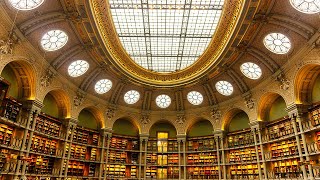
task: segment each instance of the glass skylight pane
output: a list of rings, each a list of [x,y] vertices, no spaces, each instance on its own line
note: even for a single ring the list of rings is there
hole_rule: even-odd
[[[212,36],[216,29],[223,8],[224,0],[195,0],[191,1],[177,0],[120,0],[110,0],[110,6],[116,29],[123,46],[136,63],[147,69],[159,72],[174,72],[185,68],[194,63],[207,47],[210,42]]]

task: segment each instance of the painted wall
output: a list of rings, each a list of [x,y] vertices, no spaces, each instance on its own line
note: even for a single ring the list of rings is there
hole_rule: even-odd
[[[199,121],[192,126],[189,130],[187,135],[189,136],[187,137],[190,137],[205,136],[212,135],[213,131],[213,127],[210,121],[206,120],[203,120]]]
[[[161,131],[162,132],[168,132],[169,136],[169,138],[176,138],[176,134],[177,134],[175,127],[169,123],[168,123],[162,122],[164,123],[157,123],[152,126],[149,132],[149,136],[153,138],[156,138],[157,136],[157,132]]]
[[[316,78],[315,83],[312,90],[312,102],[315,103],[320,101],[320,75]]]
[[[279,96],[272,104],[271,108],[270,109],[269,113],[266,118],[267,121],[271,121],[276,120],[283,117],[288,115],[288,114],[285,109],[286,109],[286,104],[283,98]]]
[[[57,103],[53,96],[51,94],[47,94],[45,97],[43,102],[44,106],[42,109],[42,113],[43,111],[44,113],[49,115],[53,117],[59,118],[59,108]]]
[[[116,134],[124,135],[129,136],[139,136],[139,132],[138,128],[134,125],[128,120],[124,119],[119,119],[116,121],[115,122],[113,126],[113,133]]]
[[[249,118],[246,113],[242,111],[243,112],[240,112],[234,116],[231,120],[228,128],[228,132],[232,132],[241,130],[245,129],[250,128],[249,121],[250,123]]]
[[[78,125],[86,128],[97,130],[99,129],[99,126],[97,121],[93,114],[89,111],[85,109],[81,111],[78,117]]]
[[[9,82],[10,82],[10,88],[9,86],[8,96],[10,96],[16,99],[20,98],[19,97],[19,90],[18,81],[14,72],[12,68],[8,65],[6,66],[5,66],[1,74],[2,77]]]

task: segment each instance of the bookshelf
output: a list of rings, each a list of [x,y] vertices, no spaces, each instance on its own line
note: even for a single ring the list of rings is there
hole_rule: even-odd
[[[32,155],[30,156],[31,160],[28,164],[26,171],[26,174],[34,174],[47,175],[51,175],[53,170],[55,159],[55,158],[50,157],[46,157],[39,155]]]
[[[216,148],[216,144],[214,140],[214,138],[213,136],[209,137],[211,136],[207,137],[193,138],[190,138],[188,139],[187,144],[187,151],[206,151],[215,150]]]
[[[230,175],[231,179],[259,179],[259,173],[258,164],[241,164],[237,165],[232,165],[230,168]],[[261,165],[261,169],[263,169],[264,168],[262,164]]]
[[[54,139],[45,138],[37,135],[33,135],[32,138],[33,139],[27,138],[26,140],[26,144],[28,144],[28,141],[31,140],[31,148],[30,150],[37,153],[41,153],[49,155],[56,156],[61,155],[61,150],[60,150],[59,154],[57,149],[58,145],[58,141]],[[29,134],[26,136],[29,137]]]
[[[294,131],[292,123],[289,117],[287,115],[286,117],[273,121],[272,122],[267,124],[266,128],[267,132],[268,140],[273,140],[278,139],[284,136],[294,135]],[[300,129],[299,126],[297,126],[297,130],[299,133]]]
[[[188,154],[187,159],[187,165],[208,165],[217,164],[217,153],[215,152],[207,152],[205,153],[201,152],[199,153],[194,153]]]
[[[293,160],[279,161],[273,162],[272,164],[274,171],[274,178],[302,178],[302,172],[300,167],[298,163],[299,160],[297,159],[291,159]]]
[[[2,101],[2,103],[0,111],[1,117],[3,117],[14,122],[18,122],[17,121],[19,117],[22,106],[22,104],[18,102],[18,101],[13,98],[9,97],[5,97]]]
[[[308,109],[309,113],[308,115],[312,125],[315,126],[316,126],[320,125],[320,104],[316,104],[318,105],[315,105]]]
[[[188,167],[187,170],[187,179],[219,179],[218,170],[218,166],[213,166],[201,167],[195,166],[197,167]]]
[[[230,133],[227,134],[227,144],[229,148],[233,148],[237,147],[242,146],[254,145],[254,139],[253,135],[251,131],[251,129],[244,129],[246,130],[238,131]]]
[[[7,146],[11,145],[12,140],[13,138],[13,134],[14,128],[4,124],[0,124],[0,144],[6,145]]]
[[[62,129],[62,124],[59,120],[55,118],[50,116],[43,113],[40,113],[36,119],[35,130],[36,131],[50,136],[59,137],[60,133]],[[32,125],[32,123],[29,124]]]
[[[269,159],[274,159],[288,157],[294,157],[299,155],[296,139],[294,138],[286,140],[278,142],[277,142],[270,144],[270,150],[271,154],[266,154],[266,158]],[[304,149],[301,140],[300,144],[301,143],[302,152],[304,152]]]
[[[254,161],[253,162],[257,161],[256,151],[255,147],[251,147],[249,148],[245,148],[241,149],[231,150],[229,151],[228,160],[229,163],[233,163],[250,162]],[[261,152],[260,147],[258,147],[258,152],[261,160]]]
[[[98,146],[99,140],[99,133],[82,127],[77,127],[76,131],[74,133],[73,138],[73,142],[77,143],[90,145],[94,146]]]

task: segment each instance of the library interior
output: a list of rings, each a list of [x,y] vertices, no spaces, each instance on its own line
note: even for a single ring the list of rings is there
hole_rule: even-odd
[[[320,0],[0,0],[0,180],[151,180],[155,179],[178,180],[233,180],[237,179],[264,180],[320,180]]]

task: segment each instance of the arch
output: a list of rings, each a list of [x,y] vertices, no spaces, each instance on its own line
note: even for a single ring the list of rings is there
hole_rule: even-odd
[[[56,90],[51,90],[51,91],[47,93],[45,97],[49,94],[53,97],[56,102],[58,106],[59,112],[59,117],[62,118],[70,118],[71,116],[71,105],[70,100],[67,94],[64,90],[60,89],[54,89]]]
[[[203,119],[198,119],[188,126],[187,133],[186,131],[187,136],[191,137],[204,136],[212,135],[213,133],[214,128],[212,122],[206,119],[205,119],[201,118]]]
[[[258,105],[258,120],[266,121],[269,117],[268,113],[270,112],[270,109],[275,101],[279,98],[281,98],[284,102],[286,107],[287,105],[287,104],[284,98],[279,94],[273,92],[269,92],[264,94],[263,94],[260,99]]]
[[[100,128],[104,128],[104,120],[103,113],[97,108],[93,106],[87,106],[89,107],[84,107],[80,112],[78,116],[78,120],[80,121],[79,117],[81,116],[79,115],[84,113],[84,111],[88,111],[93,117],[97,124],[97,128],[99,129]]]
[[[294,84],[294,90],[295,100],[297,104],[307,104],[312,103],[312,89],[318,76],[320,72],[320,65],[316,64],[308,64],[304,66],[297,72],[297,73],[295,77]]]
[[[240,113],[243,113],[249,118],[248,114],[243,110],[239,108],[235,108],[228,110],[224,115],[222,119],[222,130],[229,131],[229,126],[234,117]]]
[[[130,115],[119,115],[121,116],[116,116],[113,120],[113,118],[110,120],[106,119],[105,123],[105,127],[109,128],[113,128],[115,122],[120,119],[125,119],[130,121],[134,126],[138,128],[139,133],[141,133],[141,127],[139,123],[138,119],[136,119],[136,116]]]
[[[169,138],[175,138],[177,134],[178,131],[177,130],[174,124],[171,122],[167,120],[159,120],[155,122],[150,126],[149,132],[149,136],[152,137],[156,137],[156,134],[157,130],[164,131],[168,131],[169,133]]]
[[[2,74],[7,66],[12,69],[13,72],[16,77],[17,82],[18,86],[18,99],[29,100],[33,100],[35,99],[36,81],[36,75],[33,66],[28,62],[24,60],[15,60],[17,61],[12,61],[6,64],[1,71]]]
[[[116,120],[113,124],[112,129],[115,134],[118,134],[132,136],[139,136],[139,134],[140,132],[138,127],[137,127],[132,119],[125,117],[126,118],[121,118]],[[118,124],[121,124],[121,127],[116,127],[120,125]],[[119,133],[121,131],[124,133]]]

